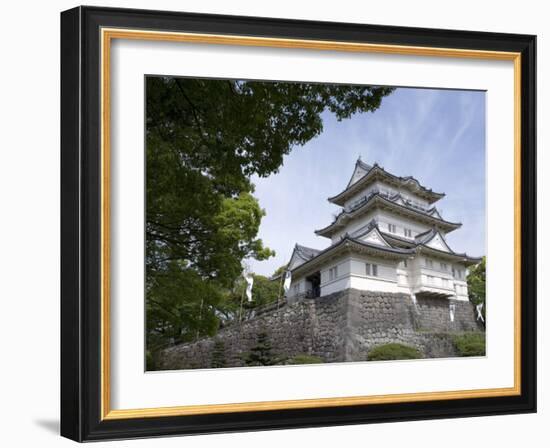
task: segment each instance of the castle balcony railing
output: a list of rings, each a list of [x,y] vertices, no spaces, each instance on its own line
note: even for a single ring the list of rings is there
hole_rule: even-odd
[[[388,192],[377,189],[373,189],[368,194],[363,196],[348,206],[344,208],[344,211],[349,213],[357,209],[369,200],[376,194],[386,199],[391,200],[396,194],[389,194]],[[404,203],[409,207],[420,211],[425,213],[429,210],[408,200],[404,199]]]
[[[319,297],[320,297],[320,288],[313,288],[315,289],[310,289],[304,292],[297,294],[292,297],[295,299],[313,299]]]

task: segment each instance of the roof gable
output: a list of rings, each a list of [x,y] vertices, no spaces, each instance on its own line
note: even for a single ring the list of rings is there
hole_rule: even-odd
[[[363,177],[369,172],[372,167],[370,165],[366,164],[359,159],[356,163],[354,170],[346,188],[348,188],[353,184],[355,183]]]
[[[288,264],[289,269],[293,269],[303,264],[316,256],[320,251],[316,249],[310,248],[296,244],[293,251],[291,258]]]
[[[433,208],[429,210],[429,214],[432,216],[436,217],[440,219],[443,219],[441,215],[437,209],[438,208],[434,207]]]
[[[294,250],[290,260],[288,264],[288,269],[292,270],[293,269],[299,266],[305,262],[302,258],[297,255],[296,250],[295,248]]]
[[[379,231],[377,227],[375,227],[363,235],[356,239],[366,242],[386,247],[392,247],[384,238]]]
[[[422,243],[429,247],[446,252],[453,253],[452,251],[439,231],[434,231],[430,238],[429,238]]]
[[[392,174],[385,170],[376,163],[371,166],[358,159],[355,166],[354,171],[346,188],[336,195],[328,198],[329,202],[343,206],[346,200],[347,200],[359,191],[360,188],[367,186],[369,182],[376,180],[385,179],[389,182],[392,182],[396,186],[405,188],[411,192],[427,201],[431,204],[445,196],[445,193],[437,193],[421,185],[419,181],[411,176],[403,177]]]

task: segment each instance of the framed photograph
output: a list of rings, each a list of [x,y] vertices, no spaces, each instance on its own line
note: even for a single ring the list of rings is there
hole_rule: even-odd
[[[79,7],[61,13],[61,271],[61,434],[78,441],[536,412],[536,319],[535,36],[88,7]]]

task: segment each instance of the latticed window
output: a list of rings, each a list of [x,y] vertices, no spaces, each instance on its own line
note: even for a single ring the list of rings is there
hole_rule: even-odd
[[[335,266],[329,269],[329,280],[333,280],[337,278],[338,276],[338,266]]]
[[[366,263],[365,265],[366,271],[366,275],[368,276],[372,276],[377,277],[378,275],[378,265],[370,263]]]

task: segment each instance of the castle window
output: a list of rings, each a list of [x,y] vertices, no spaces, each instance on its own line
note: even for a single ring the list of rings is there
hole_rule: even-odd
[[[440,266],[441,270],[446,271],[447,271],[447,264],[442,262],[441,261]]]
[[[433,261],[430,259],[426,258],[425,261],[425,266],[429,268],[433,268]]]
[[[339,267],[335,266],[329,269],[329,280],[333,280],[337,278],[338,276],[338,268]]]
[[[372,276],[377,277],[378,275],[378,265],[369,263],[367,263],[365,264],[366,270],[366,275],[368,276]]]
[[[453,276],[458,279],[463,279],[465,278],[465,274],[464,270],[460,269],[456,269],[456,271],[453,267]]]
[[[388,223],[388,231],[391,233],[396,233],[396,226],[397,225],[393,224]]]
[[[412,231],[413,230],[406,228],[405,227],[404,232],[405,237],[412,237]]]

